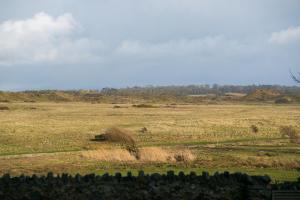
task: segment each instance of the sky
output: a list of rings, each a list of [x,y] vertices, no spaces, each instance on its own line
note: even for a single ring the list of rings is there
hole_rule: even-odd
[[[100,89],[104,87],[117,87],[159,85],[218,84],[227,85],[273,84],[284,85],[297,85],[291,78],[289,71],[300,72],[300,0],[150,0],[4,0],[0,0],[0,90],[4,90],[77,89]]]

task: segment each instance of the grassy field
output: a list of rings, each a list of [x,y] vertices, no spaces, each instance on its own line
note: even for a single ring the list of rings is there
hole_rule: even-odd
[[[50,171],[57,173],[67,172],[72,174],[83,173],[126,172],[130,170],[135,173],[142,169],[147,172],[165,172],[171,169],[175,171],[196,172],[208,171],[212,173],[216,171],[246,172],[252,174],[269,174],[275,181],[292,180],[300,176],[300,145],[291,143],[288,138],[283,137],[279,130],[282,125],[292,126],[300,130],[300,105],[253,104],[228,105],[175,105],[169,106],[161,104],[154,105],[152,108],[134,107],[130,104],[119,104],[120,108],[114,108],[116,104],[66,103],[0,103],[10,109],[0,111],[0,174],[9,173],[14,175],[35,173],[44,174]],[[139,147],[143,152],[141,160],[136,160],[124,149],[119,145],[92,141],[96,134],[103,133],[107,128],[115,126],[132,131]],[[194,157],[188,162],[177,162],[169,158],[177,152],[187,152]],[[251,130],[252,124],[258,127],[258,133]],[[140,129],[145,127],[149,130],[145,133],[140,133]]]

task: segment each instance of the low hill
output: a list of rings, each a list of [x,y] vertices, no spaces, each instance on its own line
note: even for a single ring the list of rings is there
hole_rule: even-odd
[[[274,100],[282,96],[282,93],[280,91],[273,89],[258,89],[245,96],[244,100],[259,101],[267,101]]]
[[[101,90],[50,90],[28,91],[13,92],[7,91],[0,91],[0,102],[45,102],[49,101],[54,102],[81,102],[104,103],[186,103],[211,103],[223,101],[233,102],[234,101],[271,101],[275,102],[278,98],[286,98],[293,102],[300,102],[300,87],[278,86],[253,86],[216,86],[212,87],[208,86],[183,86],[145,87],[119,88],[121,89],[109,88],[104,88]]]

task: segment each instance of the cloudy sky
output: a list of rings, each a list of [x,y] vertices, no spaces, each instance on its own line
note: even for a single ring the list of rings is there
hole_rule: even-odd
[[[0,5],[0,90],[53,89],[100,89],[104,87],[117,87],[153,85],[214,84],[271,84],[296,85],[289,77],[289,70],[300,71],[300,0],[141,0],[1,0]]]

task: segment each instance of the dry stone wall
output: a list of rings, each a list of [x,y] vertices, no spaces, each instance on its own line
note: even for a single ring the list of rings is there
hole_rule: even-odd
[[[138,176],[134,176],[129,172],[125,177],[118,173],[114,175],[105,174],[101,176],[91,174],[82,176],[78,174],[74,176],[67,174],[62,174],[56,176],[49,172],[46,176],[24,176],[12,177],[8,174],[3,175],[0,179],[0,199],[3,200],[46,200],[50,199],[61,200],[78,200],[101,199],[105,200],[114,199],[118,200],[137,199],[155,199],[159,200],[164,199],[200,199],[211,200],[220,199],[224,200],[241,199],[272,199],[272,190],[300,190],[300,179],[295,182],[289,182],[278,184],[271,184],[271,179],[267,176],[250,176],[246,174],[238,173],[231,174],[227,172],[210,175],[204,171],[201,176],[194,173],[186,174],[182,172],[176,175],[171,171],[164,175],[158,174],[145,175],[143,171],[140,171]]]

